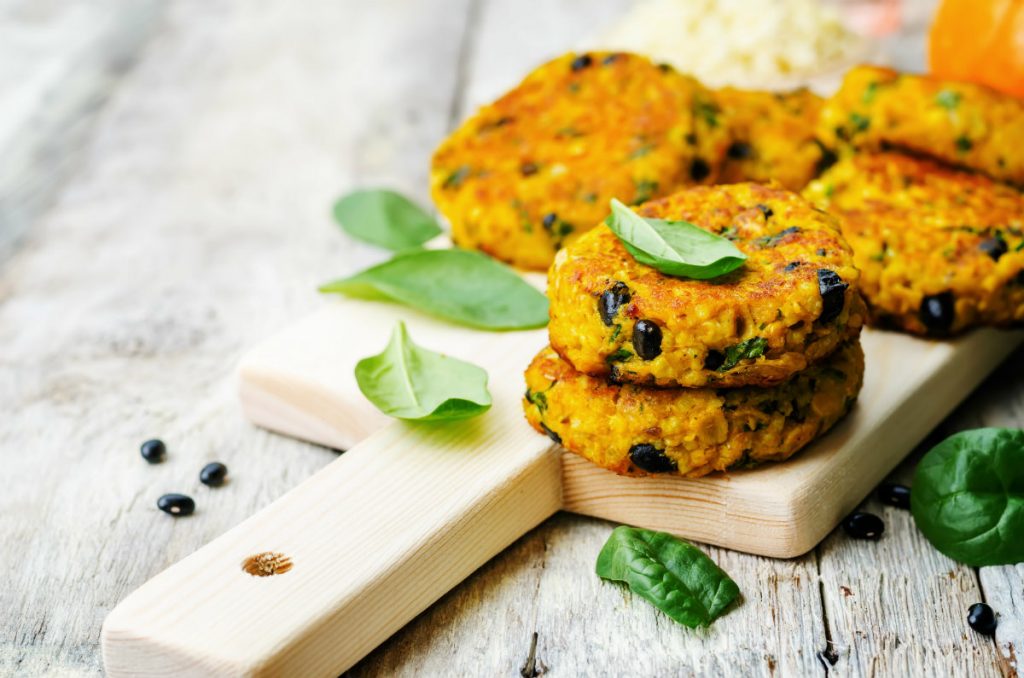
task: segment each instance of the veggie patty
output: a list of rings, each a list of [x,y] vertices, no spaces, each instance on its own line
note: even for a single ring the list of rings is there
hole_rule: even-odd
[[[805,190],[804,195],[839,219],[844,234],[854,250],[854,262],[861,272],[861,284],[872,322],[918,334],[948,335],[979,325],[1010,326],[1024,324],[1024,193],[978,174],[952,169],[928,160],[890,153],[856,155],[835,165]]]
[[[608,470],[627,475],[674,473],[694,477],[731,468],[742,468],[759,462],[786,460],[836,423],[851,408],[862,386],[864,362],[859,341],[846,341],[831,357],[780,385],[768,388],[709,389],[661,389],[616,384],[578,372],[551,348],[542,349],[526,371],[527,392],[523,404],[529,424],[569,450]]]
[[[857,336],[866,317],[853,256],[834,219],[795,194],[780,188],[751,184],[708,187],[694,187],[636,208],[641,216],[688,222],[729,239],[748,257],[743,266],[729,274],[706,281],[669,276],[638,262],[606,225],[599,226],[559,253],[549,273],[550,345],[580,372],[623,382],[670,387],[774,385],[830,355],[843,342]]]
[[[564,55],[534,70],[516,87],[463,123],[434,153],[431,171],[432,195],[441,213],[450,221],[455,242],[526,269],[545,270],[557,251],[605,217],[611,197],[633,205],[667,194],[681,186],[713,180],[728,143],[719,110],[709,91],[695,80],[634,54],[592,52]]]

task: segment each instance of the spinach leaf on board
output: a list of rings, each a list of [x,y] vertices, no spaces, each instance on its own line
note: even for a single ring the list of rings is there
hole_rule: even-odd
[[[1024,431],[1012,429],[982,428],[954,434],[930,450],[918,464],[911,496],[911,508],[918,528],[939,551],[953,559],[971,566],[1003,565],[1024,562]]]
[[[384,353],[363,359],[355,367],[356,380],[362,393],[382,412],[396,418],[429,421],[466,419],[481,414],[489,409],[492,401],[487,388],[487,373],[478,366],[422,348],[413,343],[403,322],[398,322]]]
[[[344,196],[335,203],[333,211],[334,217],[343,230],[355,239],[393,251],[400,251],[418,247],[443,232],[434,218],[417,205],[398,193],[384,189],[357,190]]]
[[[390,260],[349,277],[326,284],[319,288],[321,292],[342,294],[363,299],[389,299],[445,319],[475,328],[491,330],[510,330],[543,327],[548,323],[548,300],[543,294],[528,284],[511,269],[480,253],[457,249],[407,251],[396,255]]]
[[[703,280],[718,277],[731,272],[743,264],[746,257],[731,241],[685,221],[669,221],[642,217],[614,198],[611,202],[612,212],[605,222],[636,260],[669,275]]]
[[[597,559],[596,572],[602,578],[624,582],[636,594],[646,599],[674,620],[691,628],[707,626],[721,615],[724,611],[739,595],[739,589],[735,582],[699,549],[691,544],[666,533],[619,525],[612,533]]]

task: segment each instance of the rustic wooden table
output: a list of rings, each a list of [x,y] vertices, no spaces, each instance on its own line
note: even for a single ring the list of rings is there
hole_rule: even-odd
[[[426,201],[427,163],[433,147],[469,109],[513,84],[529,67],[591,35],[622,11],[628,0],[566,0],[526,3],[509,0],[383,0],[371,3],[183,0],[166,5],[132,64],[109,84],[109,97],[63,185],[0,271],[0,444],[3,455],[0,537],[4,573],[0,601],[0,674],[100,674],[98,639],[102,617],[131,589],[279,496],[334,458],[335,452],[259,431],[241,419],[231,373],[244,348],[320,304],[315,285],[381,258],[381,253],[346,240],[331,224],[328,207],[339,193],[354,186],[386,184]],[[689,631],[593,574],[594,559],[612,524],[561,514],[521,539],[352,669],[350,675],[518,675],[524,666],[553,675],[1024,675],[1024,566],[967,568],[942,557],[917,533],[910,515],[869,499],[864,507],[883,516],[888,529],[879,543],[855,542],[836,532],[805,557],[784,562],[708,548],[744,591],[743,603],[708,630]],[[934,435],[980,425],[1024,426],[1024,353],[1019,353],[985,383]],[[995,641],[975,634],[965,624],[967,606],[987,600],[1001,616]],[[174,521],[155,509],[155,498],[169,490],[190,493],[199,504],[195,516]],[[231,483],[215,491],[197,483],[200,466],[216,458],[231,467]],[[159,436],[170,446],[166,463],[149,467],[137,456],[138,443]],[[894,475],[909,479],[913,459]],[[527,660],[536,633],[535,662]]]

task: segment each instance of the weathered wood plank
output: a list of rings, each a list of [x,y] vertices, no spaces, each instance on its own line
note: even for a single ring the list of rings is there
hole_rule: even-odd
[[[1024,563],[1014,566],[982,567],[977,572],[983,596],[972,603],[983,600],[991,605],[998,615],[996,642],[998,666],[1003,675],[1024,676]],[[964,429],[988,426],[1024,428],[1024,387],[1019,376],[1024,374],[1024,349],[1016,353],[971,396],[944,424],[939,433],[943,436]],[[960,619],[966,617],[966,610],[960,610]]]
[[[242,349],[319,303],[314,285],[362,265],[379,253],[352,244],[332,227],[328,208],[338,193],[357,183],[387,183],[426,199],[426,157],[446,128],[455,82],[457,46],[465,26],[466,2],[459,0],[301,3],[186,0],[167,7],[166,21],[102,113],[83,165],[20,249],[0,270],[0,438],[7,489],[0,496],[0,544],[9,564],[0,596],[0,674],[99,674],[98,634],[103,617],[128,591],[265,505],[335,458],[330,451],[260,432],[241,419],[230,377]],[[155,509],[155,499],[168,490],[193,493],[199,510],[189,519],[172,520]],[[231,483],[217,491],[198,484],[197,471],[210,459],[221,459],[231,468]],[[139,442],[160,435],[170,446],[166,463],[150,468],[137,456]]]

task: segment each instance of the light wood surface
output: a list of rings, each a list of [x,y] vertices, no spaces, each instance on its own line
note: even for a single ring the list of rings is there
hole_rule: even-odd
[[[6,567],[0,605],[0,675],[101,676],[100,622],[119,601],[156,574],[238,524],[337,458],[330,450],[257,429],[242,418],[232,377],[242,351],[320,306],[315,285],[380,260],[380,253],[339,236],[329,220],[330,201],[352,186],[387,184],[426,201],[426,158],[456,116],[512,83],[531,65],[598,31],[628,3],[624,0],[482,0],[389,0],[371,3],[173,0],[151,38],[114,85],[78,164],[14,256],[0,264],[0,433],[5,489],[0,495],[0,554]],[[593,562],[613,524],[561,512],[511,545],[346,673],[351,676],[518,675],[537,632],[536,660],[548,676],[605,675],[818,676],[829,675],[1022,675],[1024,570],[1020,567],[963,568],[934,551],[913,527],[908,514],[869,499],[861,506],[885,518],[887,531],[879,544],[850,541],[838,530],[805,557],[782,561],[705,547],[745,594],[740,605],[703,632],[683,630],[639,599],[593,576]],[[1016,352],[929,438],[932,444],[955,430],[982,425],[1020,426],[1024,421],[1024,353]],[[963,624],[967,605],[986,599],[1001,615],[995,641],[974,634]],[[188,491],[199,504],[195,516],[174,520],[155,509],[156,497],[167,491]],[[7,17],[33,25],[42,7],[55,12],[78,4],[9,0]],[[167,440],[170,452],[164,465],[149,467],[138,458],[137,445],[154,434]],[[198,469],[215,458],[228,463],[231,482],[215,491],[198,484]],[[928,11],[913,10],[912,33],[893,46],[919,45]],[[920,51],[894,54],[906,66],[920,69]],[[909,481],[917,454],[891,477]]]
[[[867,368],[864,388],[854,412],[831,432],[789,462],[693,480],[665,477],[639,479],[619,477],[567,454],[564,463],[565,510],[668,532],[700,541],[755,554],[787,558],[803,554],[819,543],[963,398],[1024,339],[1024,332],[980,331],[950,342],[923,340],[895,333],[867,330],[863,337]],[[462,328],[432,319],[398,305],[339,299],[258,344],[243,357],[239,371],[239,389],[246,417],[259,426],[331,447],[349,448],[388,422],[360,393],[352,372],[358,359],[379,352],[398,319],[405,319],[416,342],[483,366],[491,375],[491,384],[520,394],[525,387],[521,373],[533,354],[546,344],[544,331],[489,333]],[[516,443],[528,449],[537,435],[526,423],[518,403],[500,415]],[[533,284],[542,285],[542,277],[530,276]]]

